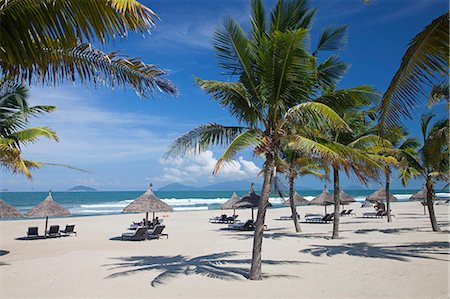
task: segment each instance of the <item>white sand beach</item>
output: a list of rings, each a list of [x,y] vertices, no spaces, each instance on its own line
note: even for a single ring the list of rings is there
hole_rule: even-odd
[[[291,215],[288,208],[270,209],[267,213],[267,226],[263,246],[263,265],[264,281],[250,281],[241,276],[249,270],[253,233],[222,230],[226,224],[208,224],[208,218],[224,213],[216,210],[169,213],[163,220],[170,238],[137,242],[114,240],[129,228],[130,222],[142,219],[140,214],[49,219],[49,224],[74,224],[79,236],[27,241],[15,239],[26,235],[27,227],[36,225],[43,233],[45,219],[0,221],[0,251],[0,298],[176,298],[382,298],[449,298],[449,206],[436,205],[436,214],[442,229],[447,232],[437,233],[431,232],[428,216],[424,216],[422,207],[419,202],[393,203],[392,210],[396,216],[391,224],[384,219],[362,219],[362,213],[370,210],[355,203],[349,206],[356,212],[356,216],[341,218],[341,239],[330,240],[332,224],[302,224],[303,233],[294,233],[292,222],[274,220],[281,216]],[[323,212],[323,207],[298,207],[302,220],[306,212]],[[250,210],[240,210],[239,219],[244,220],[250,217]]]

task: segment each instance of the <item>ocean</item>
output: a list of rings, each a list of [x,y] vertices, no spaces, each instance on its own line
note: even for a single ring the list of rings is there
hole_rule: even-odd
[[[53,199],[66,208],[75,216],[86,216],[101,215],[120,214],[124,208],[137,197],[141,195],[144,191],[99,191],[95,192],[52,192]],[[156,195],[173,207],[175,211],[204,210],[209,210],[220,209],[220,205],[229,199],[232,195],[232,191],[155,191]],[[31,209],[44,199],[47,195],[47,192],[0,192],[0,199],[13,206],[19,210],[22,214]],[[356,201],[362,201],[375,190],[345,190],[348,194],[356,199]],[[400,201],[407,201],[411,195],[419,190],[391,190],[392,194],[397,197]],[[322,192],[321,190],[316,190],[312,191],[299,191],[306,199],[310,200]],[[271,197],[270,201],[275,209],[281,207],[282,199],[275,197]],[[450,193],[437,193],[437,197],[447,199],[450,197]],[[243,196],[248,191],[237,191],[238,196]]]

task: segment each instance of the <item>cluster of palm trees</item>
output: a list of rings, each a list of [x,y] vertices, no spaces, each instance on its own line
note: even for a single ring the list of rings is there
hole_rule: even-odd
[[[0,62],[0,73],[3,78],[0,82],[0,163],[7,170],[24,174],[31,178],[30,169],[51,163],[33,162],[22,157],[22,148],[43,136],[57,141],[57,135],[50,128],[28,128],[30,116],[35,116],[53,111],[55,107],[45,106],[30,107],[27,100],[28,90],[24,83],[33,84],[40,83],[54,86],[65,81],[89,83],[111,87],[130,87],[140,96],[148,96],[157,91],[176,95],[176,87],[165,78],[165,72],[152,64],[147,64],[136,58],[128,57],[119,52],[104,53],[93,45],[94,42],[105,46],[116,38],[123,38],[133,31],[144,34],[153,28],[158,17],[153,11],[134,0],[67,0],[63,1],[43,0],[22,0],[18,1],[0,0],[0,33],[1,39]]]
[[[409,178],[421,175],[426,177],[428,190],[431,195],[436,180],[448,180],[448,120],[438,123],[424,135],[424,143],[420,145],[413,139],[409,139],[404,129],[398,125],[398,113],[408,114],[407,108],[411,101],[411,95],[422,86],[413,85],[433,70],[433,77],[447,77],[449,63],[441,57],[448,57],[448,27],[441,22],[449,17],[447,13],[424,29],[429,32],[431,25],[438,36],[430,39],[429,35],[421,33],[414,39],[403,60],[403,64],[383,97],[367,85],[344,89],[337,89],[338,84],[349,66],[336,55],[346,42],[346,26],[322,29],[315,49],[309,50],[308,44],[310,29],[316,10],[309,7],[306,0],[280,0],[268,15],[261,0],[251,0],[251,31],[246,33],[233,18],[224,19],[222,28],[214,34],[214,46],[222,71],[227,77],[225,81],[195,79],[196,84],[240,121],[241,126],[226,126],[214,123],[205,124],[193,129],[174,141],[165,155],[172,156],[200,153],[210,146],[228,146],[217,163],[213,173],[218,173],[222,165],[232,161],[237,153],[245,149],[250,149],[264,160],[262,174],[264,178],[254,235],[252,261],[249,278],[255,280],[261,279],[261,257],[264,221],[270,192],[277,173],[285,173],[290,182],[290,208],[295,211],[293,198],[295,177],[306,174],[327,175],[330,167],[333,174],[335,214],[332,239],[339,237],[340,194],[340,174],[353,175],[365,183],[372,179],[379,179],[384,173],[388,200],[392,168],[401,168],[400,175],[405,184]],[[433,230],[438,230],[430,196],[429,206]],[[297,221],[293,216],[296,230],[300,231]]]

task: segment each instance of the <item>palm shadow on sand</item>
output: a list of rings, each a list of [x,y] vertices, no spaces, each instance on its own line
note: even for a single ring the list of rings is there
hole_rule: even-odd
[[[411,261],[411,258],[428,259],[444,261],[448,262],[448,259],[441,259],[432,255],[443,256],[441,255],[449,256],[449,251],[448,250],[450,243],[448,242],[432,242],[412,243],[403,245],[391,246],[379,246],[372,244],[363,242],[359,243],[353,243],[341,245],[313,245],[313,247],[299,251],[302,253],[309,253],[318,257],[325,255],[330,257],[343,254],[351,256],[374,258],[402,261]]]
[[[302,233],[286,232],[268,233],[264,232],[263,238],[267,239],[278,240],[282,240],[286,238],[311,239],[325,239],[329,237],[330,233]],[[241,234],[243,233],[235,234],[231,233],[226,235],[232,238],[242,240],[253,239],[254,235],[253,233],[249,233]]]
[[[233,251],[199,256],[197,257],[189,257],[181,255],[173,256],[136,256],[112,258],[118,262],[104,265],[112,271],[120,271],[109,275],[105,278],[115,278],[135,274],[144,271],[151,271],[153,270],[161,272],[151,280],[151,286],[155,287],[159,285],[164,284],[175,278],[187,275],[202,275],[213,279],[230,280],[242,280],[246,278],[250,264],[250,259],[234,259],[240,253]],[[285,264],[294,265],[309,263],[307,262],[280,260],[263,260],[262,263],[266,265],[274,265]],[[281,275],[262,275],[267,278],[294,278],[297,276],[279,274]]]

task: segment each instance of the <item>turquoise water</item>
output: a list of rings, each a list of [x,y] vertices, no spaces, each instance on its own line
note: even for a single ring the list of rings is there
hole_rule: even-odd
[[[52,192],[53,199],[66,208],[75,216],[104,215],[121,213],[124,207],[129,204],[132,200],[141,195],[144,191],[101,191],[97,192]],[[175,211],[190,210],[197,210],[218,209],[224,202],[230,198],[232,191],[156,191],[155,194],[173,207]],[[40,202],[47,196],[47,192],[0,192],[0,198],[9,204],[15,207],[22,213],[24,213],[32,208]],[[375,190],[344,190],[358,201],[362,201]],[[405,200],[419,190],[390,190],[400,201]],[[321,193],[321,190],[299,192],[309,200]],[[271,202],[275,208],[280,207],[282,202],[280,198],[271,198]],[[450,193],[436,193],[440,198],[448,198]],[[248,191],[240,191],[236,192],[240,197]]]

